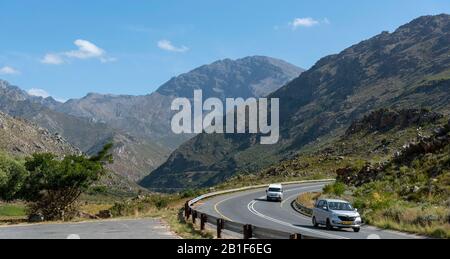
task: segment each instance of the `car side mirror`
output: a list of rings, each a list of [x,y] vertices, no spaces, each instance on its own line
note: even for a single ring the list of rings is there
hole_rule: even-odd
[[[328,208],[327,207],[323,207],[323,211],[324,210],[328,211]]]
[[[355,212],[358,212],[358,209],[355,208]]]

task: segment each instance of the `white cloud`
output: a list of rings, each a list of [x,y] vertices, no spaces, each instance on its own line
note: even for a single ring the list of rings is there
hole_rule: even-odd
[[[57,101],[63,103],[67,101],[66,99],[57,97],[51,96],[46,90],[37,88],[31,88],[33,89],[29,89],[27,92],[29,95],[39,97],[46,98],[51,97]]]
[[[162,40],[157,43],[159,44],[157,44],[160,49],[172,52],[177,52],[181,53],[185,52],[189,50],[189,48],[185,46],[177,47],[173,45],[170,41],[166,40]]]
[[[291,22],[288,24],[294,29],[296,29],[300,27],[312,27],[320,24],[320,22],[312,18],[308,17],[306,18],[296,18]]]
[[[104,50],[93,43],[86,40],[79,39],[74,42],[78,49],[56,54],[52,53],[46,54],[41,61],[42,63],[47,64],[57,65],[65,63],[67,59],[79,59],[83,60],[90,59],[98,59],[101,63],[107,63],[117,61],[117,59],[113,57],[108,56],[105,50]]]
[[[20,71],[17,70],[9,66],[5,66],[1,68],[0,69],[0,75],[15,75],[20,74]]]
[[[29,90],[28,89],[27,93],[32,96],[41,97],[46,98],[50,96],[50,94],[46,91],[42,89],[33,88]]]
[[[64,61],[60,54],[46,54],[42,60],[41,59],[41,63],[45,64],[54,65],[59,65],[64,63]]]
[[[105,51],[89,41],[79,39],[74,42],[74,43],[78,48],[78,50],[70,51],[65,53],[67,57],[82,59],[96,58],[100,58],[104,56],[105,55]]]

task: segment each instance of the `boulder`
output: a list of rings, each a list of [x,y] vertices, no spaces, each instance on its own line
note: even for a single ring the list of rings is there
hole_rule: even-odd
[[[112,212],[109,210],[102,210],[104,211],[101,211],[95,216],[102,219],[109,219],[113,217]]]
[[[44,222],[45,220],[44,216],[41,214],[33,214],[28,217],[28,222],[33,223],[37,223]]]

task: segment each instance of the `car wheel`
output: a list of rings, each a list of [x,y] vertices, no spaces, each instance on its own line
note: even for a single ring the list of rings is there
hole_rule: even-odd
[[[313,221],[313,226],[316,228],[319,226],[317,222],[316,217],[313,217],[312,223]]]
[[[360,228],[353,228],[353,229],[355,233],[359,233],[360,232]]]
[[[326,227],[328,230],[332,230],[333,229],[333,225],[332,227],[330,220],[328,219],[327,218]]]

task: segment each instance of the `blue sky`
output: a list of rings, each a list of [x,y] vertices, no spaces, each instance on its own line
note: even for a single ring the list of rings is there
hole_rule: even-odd
[[[172,77],[201,65],[225,58],[239,58],[251,55],[265,55],[283,59],[301,67],[308,68],[325,55],[337,53],[349,46],[386,30],[390,31],[420,15],[450,13],[450,2],[440,0],[384,0],[372,1],[350,0],[317,0],[313,1],[293,0],[163,0],[135,0],[131,1],[115,0],[41,0],[37,1],[23,0],[0,0],[0,77],[36,94],[44,95],[49,94],[60,99],[79,98],[90,92],[121,94],[149,94]]]

